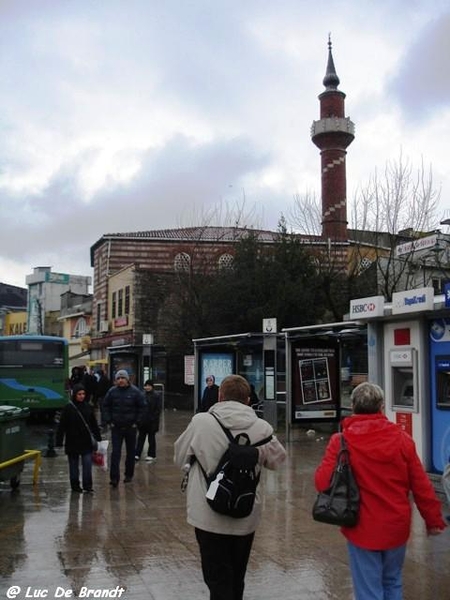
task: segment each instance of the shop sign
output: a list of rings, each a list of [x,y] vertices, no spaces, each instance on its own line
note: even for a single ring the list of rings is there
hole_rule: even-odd
[[[362,298],[351,300],[350,305],[350,319],[365,319],[384,316],[384,296],[371,296],[373,297]]]
[[[409,290],[401,292],[395,292],[392,296],[392,314],[400,314],[417,312],[421,311],[432,310],[434,305],[434,288],[421,288],[414,290]]]

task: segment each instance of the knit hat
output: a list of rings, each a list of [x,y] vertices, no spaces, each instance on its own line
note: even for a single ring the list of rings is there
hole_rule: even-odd
[[[75,399],[78,392],[82,391],[86,391],[86,388],[81,384],[75,384],[72,389],[71,393],[71,397],[74,399]]]
[[[117,371],[115,375],[115,379],[117,379],[122,377],[126,378],[129,382],[130,377],[128,373],[125,369],[121,369]]]
[[[149,379],[145,381],[144,386],[148,386],[149,385],[153,387],[154,385],[153,380],[152,380]]]

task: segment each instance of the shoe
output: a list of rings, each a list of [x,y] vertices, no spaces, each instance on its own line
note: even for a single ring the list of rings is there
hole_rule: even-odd
[[[125,477],[124,479],[124,483],[128,483],[132,481],[132,477]]]
[[[118,482],[115,480],[111,480],[110,483],[111,486],[115,488],[118,486]]]
[[[139,461],[140,459],[141,458],[137,455],[135,455],[135,461]]]
[[[148,462],[152,462],[156,461],[156,458],[155,457],[147,456],[145,460]]]
[[[88,493],[93,494],[94,492],[95,491],[91,488],[84,488],[83,491],[84,493]]]
[[[83,490],[80,486],[76,487],[78,486],[72,486],[72,491],[78,493],[82,493],[83,491]]]

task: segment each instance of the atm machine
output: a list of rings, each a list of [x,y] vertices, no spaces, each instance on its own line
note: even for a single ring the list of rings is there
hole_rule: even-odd
[[[431,396],[430,400],[431,408],[431,467],[434,472],[442,473],[446,464],[450,461],[450,318],[437,318],[429,321],[430,367]]]
[[[385,412],[387,417],[398,424],[413,437],[420,457],[425,467],[429,467],[430,460],[429,443],[429,391],[427,329],[427,322],[422,316],[413,320],[406,320],[398,319],[384,323],[384,334]]]

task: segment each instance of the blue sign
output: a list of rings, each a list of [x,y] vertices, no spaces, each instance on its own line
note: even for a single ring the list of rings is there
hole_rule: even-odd
[[[445,282],[444,288],[445,302],[445,306],[446,308],[450,308],[450,282],[446,283]]]

